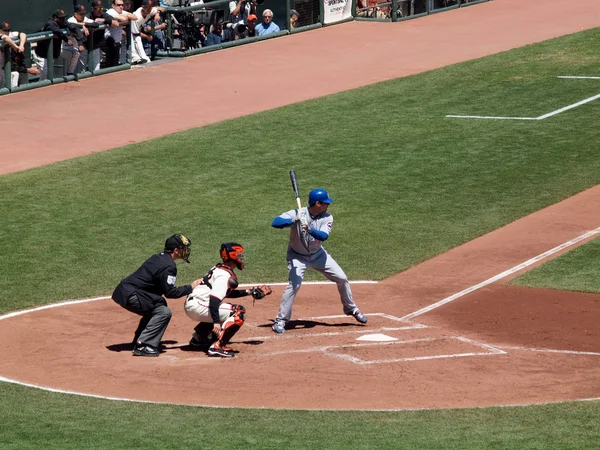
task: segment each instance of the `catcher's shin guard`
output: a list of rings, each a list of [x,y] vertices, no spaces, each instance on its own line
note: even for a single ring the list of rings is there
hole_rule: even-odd
[[[232,315],[222,324],[222,328],[218,341],[221,347],[225,348],[233,336],[234,336],[244,323],[245,319],[244,317],[245,309],[242,305],[232,305],[233,307]]]

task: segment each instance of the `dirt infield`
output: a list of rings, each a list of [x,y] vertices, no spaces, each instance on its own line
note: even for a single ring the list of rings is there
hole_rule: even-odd
[[[77,303],[6,316],[0,320],[0,377],[26,384],[105,397],[197,405],[313,409],[400,409],[524,404],[600,397],[600,344],[597,325],[600,321],[600,296],[505,286],[506,280],[545,261],[540,258],[523,269],[518,265],[565,243],[572,244],[547,256],[553,257],[598,235],[599,186],[512,223],[377,284],[353,285],[356,300],[370,319],[366,328],[342,314],[335,285],[304,286],[295,303],[295,328],[276,336],[270,328],[283,288],[277,287],[273,296],[253,306],[247,303],[248,321],[231,345],[240,353],[231,360],[213,359],[186,346],[194,325],[183,313],[182,299],[169,302],[174,316],[165,337],[165,353],[158,358],[133,358],[129,341],[138,320],[107,299]],[[2,122],[0,132],[15,139],[1,149],[2,174],[105,149],[208,123],[206,119],[181,113],[199,69],[253,55],[250,69],[258,71],[256,91],[269,89],[272,96],[256,96],[256,102],[240,102],[239,116],[246,114],[382,80],[418,72],[596,26],[600,2],[584,0],[577,2],[578,10],[566,11],[562,1],[524,2],[513,0],[496,1],[400,24],[351,23],[219,52],[159,67],[106,76],[0,98],[0,105],[11,110],[10,119]],[[104,132],[94,141],[72,142],[67,128],[56,125],[68,120],[74,94],[93,100],[78,106],[78,116],[98,109],[107,89],[124,92],[118,104],[136,101],[129,85],[142,92],[167,79],[175,80],[162,129],[143,127],[143,117],[131,116],[132,133],[119,133],[120,123],[128,108],[105,115]],[[231,89],[232,81],[225,79],[208,92],[197,93],[238,100],[244,95]],[[210,389],[206,377],[229,380],[232,385],[243,387],[236,396],[224,396],[220,390]],[[386,46],[359,38],[374,31],[382,43],[402,39],[420,43],[409,49]],[[282,80],[260,75],[261,63],[266,58],[281,67]],[[211,123],[228,118],[230,101],[218,102]],[[28,118],[40,124],[39,134],[18,131]],[[336,66],[324,63],[334,47],[337,55],[349,55]],[[31,103],[44,103],[46,110],[31,111]],[[319,85],[308,84],[308,78],[322,80]]]

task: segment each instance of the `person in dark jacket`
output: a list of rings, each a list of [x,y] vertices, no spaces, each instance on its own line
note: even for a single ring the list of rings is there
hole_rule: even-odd
[[[192,284],[179,287],[175,287],[177,272],[176,260],[181,259],[189,263],[189,256],[191,252],[191,241],[184,235],[175,234],[166,240],[163,252],[154,255],[147,259],[138,270],[120,282],[112,294],[112,299],[123,308],[142,317],[135,333],[133,344],[133,355],[154,357],[160,355],[160,343],[170,321],[172,314],[167,305],[165,298],[178,298],[189,295],[195,287],[202,283],[202,279],[195,280]]]
[[[53,57],[55,60],[60,57],[62,44],[64,41],[67,45],[72,46],[76,44],[70,40],[63,31],[66,26],[65,20],[67,16],[64,10],[59,9],[54,12],[51,19],[45,24],[41,31],[53,31],[53,36],[52,40],[53,44]],[[40,80],[44,80],[47,79],[48,69],[48,61],[47,61],[50,42],[50,38],[39,42],[37,44],[35,52],[38,57],[42,59],[41,68]]]

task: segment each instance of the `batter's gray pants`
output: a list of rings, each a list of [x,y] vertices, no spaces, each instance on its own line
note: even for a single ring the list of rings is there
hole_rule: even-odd
[[[301,255],[288,248],[287,258],[289,283],[284,292],[281,300],[279,312],[275,320],[279,322],[287,323],[291,319],[293,303],[298,292],[301,286],[304,275],[307,269],[311,268],[321,273],[328,279],[337,284],[338,290],[343,307],[344,314],[351,314],[356,307],[353,298],[349,282],[345,273],[337,263],[323,248],[313,255],[309,256]]]

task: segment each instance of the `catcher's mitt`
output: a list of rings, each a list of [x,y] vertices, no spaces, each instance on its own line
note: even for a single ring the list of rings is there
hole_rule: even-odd
[[[265,285],[261,285],[261,286],[254,287],[250,290],[250,294],[251,294],[254,300],[258,300],[262,299],[266,296],[271,294],[272,290],[269,286]]]

